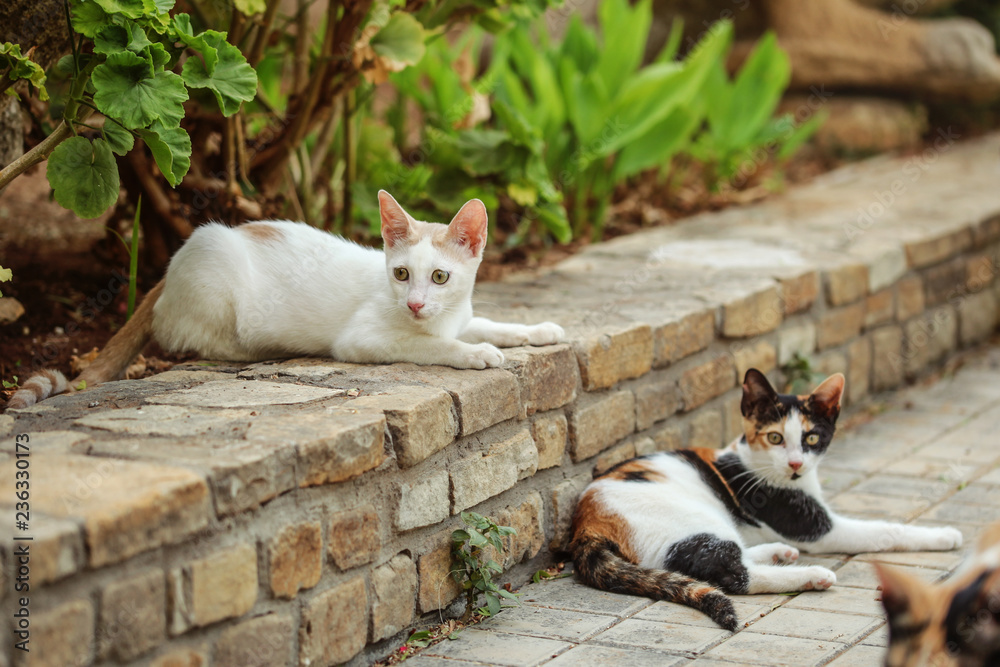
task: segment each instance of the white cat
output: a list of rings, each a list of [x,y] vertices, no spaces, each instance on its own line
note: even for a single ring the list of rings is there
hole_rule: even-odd
[[[477,198],[464,205],[449,225],[414,220],[386,191],[379,191],[383,251],[366,248],[301,223],[278,221],[255,222],[232,228],[213,223],[199,227],[171,261],[165,278],[153,288],[131,319],[72,385],[90,387],[119,377],[152,336],[170,353],[192,351],[205,358],[251,361],[299,355],[325,356],[348,362],[375,363],[408,362],[476,369],[501,366],[505,358],[498,347],[555,344],[565,338],[563,328],[551,322],[533,325],[499,323],[473,316],[471,297],[487,236],[487,211]],[[11,399],[8,407],[22,408],[68,388],[61,373],[45,370],[30,378]]]

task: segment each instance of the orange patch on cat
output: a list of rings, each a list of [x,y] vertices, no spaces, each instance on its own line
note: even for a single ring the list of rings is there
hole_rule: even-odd
[[[667,482],[666,477],[660,472],[651,468],[645,461],[634,459],[625,462],[615,467],[608,472],[599,477],[603,479],[612,479],[626,481],[631,481],[636,480],[638,476],[647,481],[654,482]]]
[[[236,229],[254,240],[264,242],[278,241],[283,238],[283,234],[280,229],[270,224],[259,222],[255,222],[238,226]]]
[[[596,489],[588,489],[580,498],[574,515],[572,532],[574,542],[584,538],[607,538],[618,546],[624,558],[633,563],[638,563],[638,556],[631,542],[631,536],[627,528],[627,522],[619,515],[607,509],[596,497]]]

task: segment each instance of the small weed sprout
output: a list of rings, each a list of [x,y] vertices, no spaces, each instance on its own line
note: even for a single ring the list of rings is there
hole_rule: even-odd
[[[814,382],[814,378],[817,374],[813,368],[809,359],[801,356],[797,351],[791,359],[781,366],[780,369],[784,376],[786,381],[785,392],[793,394],[800,394],[808,392],[812,387]]]
[[[501,588],[493,580],[494,574],[500,574],[503,570],[499,563],[490,558],[489,548],[493,547],[497,555],[503,552],[503,537],[517,534],[513,528],[498,525],[492,520],[473,512],[462,512],[461,517],[468,528],[455,530],[452,534],[452,555],[453,563],[452,576],[465,592],[467,605],[461,622],[467,622],[475,611],[483,616],[493,616],[502,609],[501,598],[516,601],[517,595]],[[485,606],[477,608],[476,604],[479,593],[485,597]]]
[[[12,381],[3,380],[2,383],[3,388],[9,390],[14,390],[19,388],[19,379],[17,375],[12,375]]]

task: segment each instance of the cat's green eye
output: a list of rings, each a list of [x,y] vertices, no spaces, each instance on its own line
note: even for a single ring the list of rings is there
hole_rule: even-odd
[[[806,444],[811,445],[817,445],[820,439],[818,434],[809,434],[806,438]]]
[[[404,267],[397,267],[393,269],[393,274],[396,279],[400,281],[408,281],[408,270]]]
[[[450,276],[449,272],[440,269],[434,271],[431,276],[434,283],[439,285],[443,284],[447,282]]]
[[[783,443],[784,439],[782,435],[776,432],[771,432],[767,434],[767,440],[770,444],[775,445],[779,445]]]

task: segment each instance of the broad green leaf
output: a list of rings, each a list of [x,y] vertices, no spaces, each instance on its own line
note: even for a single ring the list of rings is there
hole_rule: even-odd
[[[207,30],[195,36],[193,28],[188,14],[181,13],[173,16],[173,26],[179,40],[192,49],[200,53],[204,61],[204,66],[209,74],[214,73],[215,68],[218,61],[218,51],[213,44],[216,40],[225,39],[225,34],[211,30]]]
[[[0,282],[6,282],[11,280],[13,275],[11,269],[6,269],[0,266]],[[4,385],[6,388],[13,388],[12,386],[8,387],[8,382],[4,380]],[[14,386],[16,386],[17,376],[14,376]],[[0,292],[0,297],[2,297],[2,292]]]
[[[103,134],[112,151],[118,155],[123,156],[127,154],[134,146],[134,135],[117,123],[110,119],[106,119],[103,128]]]
[[[58,145],[48,159],[47,175],[55,200],[64,207],[70,209],[83,218],[96,218],[116,202],[119,194],[119,176],[116,162],[108,142],[98,138],[92,142],[80,135],[65,140]]]
[[[168,13],[175,5],[177,0],[146,0],[147,4],[152,4],[154,11],[158,13]]]
[[[257,82],[256,72],[247,62],[241,51],[235,46],[227,42],[221,34],[207,35],[203,33],[206,42],[218,52],[218,61],[213,72],[206,70],[206,63],[197,58],[189,58],[183,66],[181,75],[185,83],[192,88],[205,88],[213,93],[224,116],[230,116],[236,113],[243,102],[252,100],[256,94]]]
[[[550,202],[537,208],[538,217],[549,232],[560,243],[569,243],[573,237],[573,232],[564,208],[561,204]]]
[[[679,50],[683,36],[683,29],[684,23],[682,18],[677,17],[672,20],[670,32],[664,46],[655,59],[655,62],[669,62],[675,59]]]
[[[142,0],[94,0],[107,14],[119,14],[132,19],[136,19],[142,17],[146,14],[146,9]]]
[[[371,38],[370,45],[378,55],[392,62],[407,65],[415,65],[423,58],[425,51],[425,34],[423,26],[410,14],[402,12],[395,12],[385,26]]]
[[[474,531],[473,530],[470,534],[469,544],[474,547],[478,547],[481,548],[487,546],[488,542],[486,538],[479,533]]]
[[[499,598],[494,595],[487,595],[486,598],[487,603],[487,607],[490,616],[496,615],[500,612],[502,608],[501,603]]]
[[[26,80],[39,91],[39,97],[43,102],[49,99],[45,86],[46,77],[44,69],[27,56],[22,54],[20,45],[9,42],[5,42],[0,45],[0,72],[6,71],[6,76],[13,81]],[[12,86],[6,90],[9,95],[19,97]]]
[[[265,0],[233,0],[233,4],[239,11],[248,16],[264,12],[266,8],[266,4]]]
[[[612,97],[621,86],[635,71],[642,61],[645,45],[645,39],[638,39],[637,35],[647,35],[652,19],[651,5],[650,0],[641,0],[632,8],[627,0],[603,0],[598,9],[603,43],[596,68],[606,89]]]
[[[702,104],[695,104],[678,107],[658,124],[652,127],[646,135],[622,148],[615,162],[615,179],[625,179],[650,168],[666,165],[679,152],[688,145],[693,134],[703,122]]]
[[[139,135],[150,149],[158,167],[172,187],[177,187],[190,167],[191,145],[190,137],[183,128],[167,128],[155,123],[150,129],[141,129],[137,131]]]
[[[127,50],[138,54],[151,44],[142,28],[131,21],[127,21],[122,25],[109,25],[102,28],[94,38],[94,52],[106,55]]]
[[[111,24],[111,18],[101,7],[97,2],[91,1],[74,0],[71,9],[71,23],[74,30],[93,40],[102,28]]]
[[[559,52],[560,58],[569,58],[575,65],[575,71],[582,73],[589,73],[598,60],[598,48],[596,38],[590,30],[584,26],[583,22],[578,13],[573,13]]]
[[[719,22],[695,47],[683,65],[672,63],[655,63],[644,68],[623,87],[616,100],[615,119],[615,129],[600,147],[599,155],[608,156],[643,136],[680,106],[693,104],[712,66],[720,61],[728,50],[733,34],[731,22]]]
[[[791,68],[788,56],[780,47],[773,32],[768,32],[760,40],[737,74],[734,83],[726,130],[729,145],[734,148],[742,147],[750,143],[772,116],[790,79]]]
[[[130,129],[144,128],[159,118],[166,127],[176,127],[183,116],[183,102],[189,97],[183,80],[171,72],[163,70],[150,77],[148,61],[133,53],[126,51],[109,55],[106,62],[94,68],[92,78],[95,88],[94,102],[100,111],[106,115],[117,119]]]

